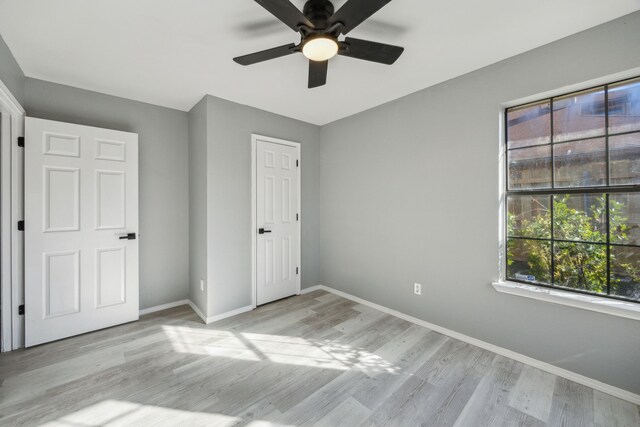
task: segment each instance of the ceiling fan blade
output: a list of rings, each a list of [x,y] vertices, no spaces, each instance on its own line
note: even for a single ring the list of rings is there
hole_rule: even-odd
[[[250,65],[261,62],[285,56],[295,52],[294,51],[295,44],[291,43],[291,44],[281,46],[250,54],[234,58],[233,59],[235,62],[241,65]]]
[[[254,0],[273,15],[295,31],[298,32],[298,25],[305,25],[313,30],[314,26],[313,23],[303,15],[301,11],[288,0]]]
[[[400,56],[403,52],[405,48],[396,46],[369,41],[346,37],[344,42],[340,43],[339,55],[390,65],[393,64]]]
[[[339,22],[343,24],[343,27],[341,33],[345,35],[390,2],[392,0],[348,0],[329,20],[329,26],[330,26]]]
[[[320,61],[318,62],[309,60],[309,73],[308,88],[313,88],[325,85],[326,83],[328,67],[328,61]]]

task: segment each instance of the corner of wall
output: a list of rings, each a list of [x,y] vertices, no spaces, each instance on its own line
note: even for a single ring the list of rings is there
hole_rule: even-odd
[[[189,121],[189,206],[189,299],[198,310],[199,315],[205,319],[208,315],[208,306],[207,302],[208,294],[207,243],[207,163],[206,159],[207,153],[207,104],[205,95],[188,113]]]

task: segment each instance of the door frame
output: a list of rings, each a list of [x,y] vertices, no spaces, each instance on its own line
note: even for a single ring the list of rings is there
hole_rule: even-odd
[[[2,81],[0,79],[0,112],[8,117],[3,123],[9,124],[9,132],[3,131],[0,137],[0,185],[2,189],[0,199],[0,228],[2,232],[0,238],[0,250],[2,254],[2,261],[0,267],[0,293],[2,297],[2,317],[0,321],[2,339],[0,341],[0,352],[7,352],[24,346],[24,318],[18,312],[18,307],[24,302],[23,277],[24,234],[17,230],[17,221],[22,219],[24,202],[23,198],[24,160],[24,155],[22,150],[18,148],[18,137],[24,136],[24,122],[25,110]]]
[[[251,251],[252,267],[251,271],[252,285],[252,308],[256,309],[257,305],[257,240],[258,236],[257,231],[257,144],[258,140],[287,146],[295,148],[298,162],[297,171],[298,186],[297,193],[297,212],[300,214],[297,222],[298,232],[298,242],[297,265],[299,268],[296,295],[300,295],[301,291],[301,282],[302,274],[301,255],[302,251],[301,238],[301,228],[303,217],[301,211],[301,190],[302,186],[301,173],[302,164],[301,157],[301,144],[298,142],[285,140],[253,133],[251,136],[251,213],[252,217],[251,226]]]

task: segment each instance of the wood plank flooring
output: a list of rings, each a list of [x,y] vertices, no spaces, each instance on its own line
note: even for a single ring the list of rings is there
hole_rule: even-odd
[[[140,321],[28,349],[0,355],[0,426],[35,425],[75,427],[110,426],[332,426],[640,426],[640,408],[632,404],[323,291],[318,291],[270,304],[253,311],[206,326],[185,306],[145,316]]]

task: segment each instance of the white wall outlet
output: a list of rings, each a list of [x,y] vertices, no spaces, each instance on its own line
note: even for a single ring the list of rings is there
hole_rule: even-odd
[[[414,283],[414,293],[417,295],[421,295],[421,284],[417,283]]]
[[[200,279],[200,290],[203,291],[204,291],[204,280],[202,279]]]

